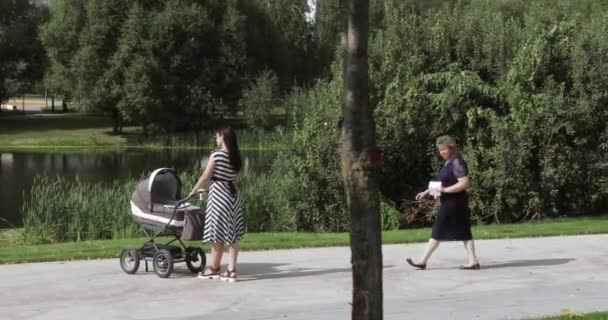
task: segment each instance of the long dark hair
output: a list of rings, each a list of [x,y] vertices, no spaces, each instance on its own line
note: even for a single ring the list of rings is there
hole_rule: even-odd
[[[230,127],[224,127],[216,132],[223,137],[224,143],[228,150],[230,163],[235,170],[239,172],[242,167],[242,162],[237,142],[236,134],[234,130]]]

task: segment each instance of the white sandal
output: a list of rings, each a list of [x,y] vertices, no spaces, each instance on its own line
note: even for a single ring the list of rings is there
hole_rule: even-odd
[[[227,270],[220,275],[220,280],[225,281],[231,283],[237,282],[237,277],[236,270]]]
[[[199,272],[197,276],[197,278],[198,278],[206,280],[210,280],[219,279],[220,277],[220,268],[214,268],[210,266],[203,271],[204,272]]]

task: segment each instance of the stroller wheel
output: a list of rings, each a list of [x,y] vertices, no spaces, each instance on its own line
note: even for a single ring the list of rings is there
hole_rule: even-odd
[[[189,270],[195,273],[202,272],[206,264],[206,256],[204,252],[201,248],[188,247],[187,249],[185,261]]]
[[[132,248],[128,248],[130,249],[125,249],[121,252],[120,257],[120,265],[123,271],[129,274],[133,274],[137,272],[140,263],[139,259],[139,255],[136,249]]]
[[[162,278],[166,278],[170,276],[173,270],[173,258],[170,252],[165,249],[161,249],[154,255],[153,260],[153,267],[154,271],[158,276]]]

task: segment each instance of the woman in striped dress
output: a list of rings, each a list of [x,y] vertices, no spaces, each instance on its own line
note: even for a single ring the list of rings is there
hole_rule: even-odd
[[[206,205],[205,224],[203,242],[212,242],[211,258],[210,265],[202,272],[197,277],[204,279],[220,279],[230,282],[237,281],[236,270],[236,264],[238,252],[238,242],[244,233],[245,229],[244,225],[241,199],[235,185],[242,164],[235,133],[232,128],[223,128],[216,133],[216,142],[218,149],[212,152],[206,168],[192,190],[191,196],[207,182],[210,182],[208,200]],[[220,266],[224,243],[230,245],[228,266],[226,271],[220,274]]]

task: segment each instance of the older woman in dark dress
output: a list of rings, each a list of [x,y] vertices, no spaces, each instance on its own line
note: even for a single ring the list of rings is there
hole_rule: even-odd
[[[429,258],[442,241],[463,241],[466,251],[468,260],[467,264],[459,268],[466,270],[474,270],[481,269],[475,251],[474,242],[472,237],[470,221],[470,213],[466,191],[470,184],[467,165],[459,153],[454,139],[449,136],[442,136],[437,139],[436,144],[439,154],[445,161],[436,179],[442,183],[439,188],[441,205],[432,229],[432,236],[422,257],[417,262],[407,257],[407,262],[414,267],[425,270]],[[429,195],[430,191],[428,189],[416,195],[416,201]]]

